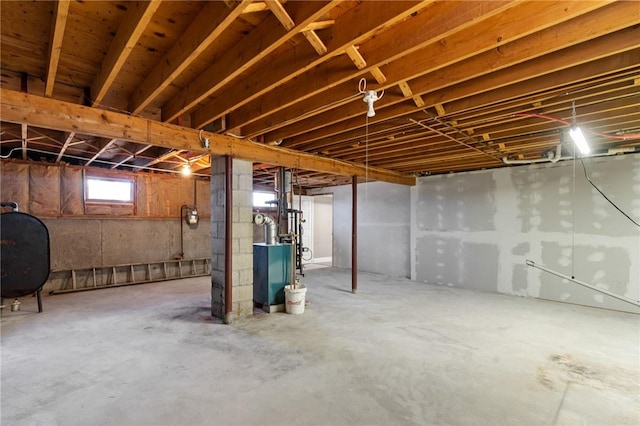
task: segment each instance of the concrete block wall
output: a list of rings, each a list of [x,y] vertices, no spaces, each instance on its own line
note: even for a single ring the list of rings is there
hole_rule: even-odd
[[[253,171],[251,162],[233,159],[232,186],[233,195],[232,218],[232,301],[231,313],[227,316],[224,301],[225,263],[225,207],[226,196],[225,165],[227,159],[223,157],[212,159],[211,177],[212,245],[212,315],[230,322],[241,317],[252,315],[253,311],[253,232],[252,215]]]
[[[633,300],[640,300],[640,230],[617,211],[586,181],[580,161],[576,162],[574,194],[573,161],[563,163],[526,166],[421,178],[411,192],[411,277],[415,280],[488,292],[496,292],[633,312],[639,312],[633,306],[527,265],[527,258],[558,272]],[[591,178],[611,199],[636,220],[640,219],[640,154],[615,157],[590,158],[584,161]]]
[[[410,190],[408,186],[379,182],[358,185],[358,270],[382,274],[395,277],[410,277]],[[335,267],[351,268],[351,229],[352,187],[348,185],[323,189],[323,193],[333,193],[333,263]]]

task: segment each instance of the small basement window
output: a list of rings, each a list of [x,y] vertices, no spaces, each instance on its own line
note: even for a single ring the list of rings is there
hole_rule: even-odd
[[[267,192],[253,192],[253,207],[274,207],[277,205],[273,203],[269,203],[267,202],[276,200],[276,197],[275,193]]]
[[[132,204],[134,200],[135,185],[134,178],[111,178],[92,176],[86,176],[85,183],[85,199],[87,202],[100,203],[119,203]]]

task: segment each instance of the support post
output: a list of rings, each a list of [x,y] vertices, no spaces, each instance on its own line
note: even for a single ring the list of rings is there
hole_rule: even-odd
[[[353,294],[357,293],[357,176],[352,176],[352,292]]]
[[[226,160],[225,169],[225,268],[224,291],[225,317],[225,323],[229,323],[229,315],[232,311],[232,268],[233,234],[232,230],[233,226],[233,164],[231,155],[227,155],[225,159]]]

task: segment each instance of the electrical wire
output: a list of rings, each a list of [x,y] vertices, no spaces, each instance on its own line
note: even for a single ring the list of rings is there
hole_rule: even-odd
[[[640,229],[640,224],[631,217],[626,213],[611,200],[607,197],[589,177],[587,171],[586,166],[582,157],[580,159],[584,172],[585,177],[588,182],[616,209],[636,226]]]
[[[303,249],[303,253],[305,252],[309,252],[310,254],[309,258],[305,258],[303,255],[302,260],[305,261],[310,261],[313,257],[313,253],[311,249],[307,247]]]

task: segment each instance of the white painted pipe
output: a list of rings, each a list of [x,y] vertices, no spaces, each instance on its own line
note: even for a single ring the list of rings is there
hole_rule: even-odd
[[[276,244],[276,238],[277,234],[276,229],[276,225],[275,221],[273,217],[267,214],[257,213],[254,217],[254,223],[260,226],[264,225],[265,233],[265,244],[272,245]]]
[[[635,301],[600,288],[594,286],[560,273],[552,270],[542,265],[538,265],[531,260],[527,259],[525,263],[529,266],[534,267],[549,273],[556,276],[570,281],[585,287],[604,294],[614,298],[633,305],[640,308],[640,301]]]
[[[531,160],[512,160],[505,157],[501,160],[506,164],[511,165],[521,165],[539,163],[549,163],[547,162],[555,163],[562,159],[561,154],[562,148],[561,144],[558,144],[555,152],[556,153],[549,151],[546,158],[535,159]]]
[[[512,160],[506,157],[503,157],[502,162],[508,165],[525,165],[539,163],[555,163],[561,160],[570,160],[574,158],[573,156],[569,156],[561,157],[561,145],[557,145],[555,154],[548,153],[547,158],[543,158],[528,160]],[[607,150],[607,152],[588,155],[582,158],[587,158],[605,156],[610,156],[618,154],[635,152],[635,147],[623,147],[621,148],[612,148]]]

